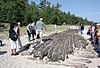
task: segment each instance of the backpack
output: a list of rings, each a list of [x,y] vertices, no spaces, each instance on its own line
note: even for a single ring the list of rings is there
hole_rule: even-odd
[[[12,33],[11,34],[11,40],[16,41],[18,37],[16,33],[14,32]]]

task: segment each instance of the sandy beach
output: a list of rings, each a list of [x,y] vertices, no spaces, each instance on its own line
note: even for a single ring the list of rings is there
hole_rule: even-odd
[[[61,66],[60,64],[60,66],[56,65],[52,65],[45,63],[40,62],[42,61],[36,60],[31,60],[27,59],[31,56],[21,56],[20,54],[15,56],[11,56],[10,51],[10,45],[9,40],[3,40],[3,43],[7,44],[6,45],[2,47],[0,47],[0,68],[67,68],[65,66]],[[24,46],[26,42],[27,44],[28,42],[27,41],[27,37],[25,36],[26,37],[21,37],[21,39]]]
[[[27,58],[32,58],[32,54],[31,56],[23,56],[20,54],[15,56],[11,56],[10,51],[10,43],[8,39],[2,41],[4,42],[2,43],[6,44],[2,47],[0,47],[0,68],[77,68],[72,66],[67,66],[65,65],[69,63],[67,62],[73,62],[69,59],[77,59],[82,57],[78,57],[75,55],[70,55],[70,58],[63,62],[61,60],[60,64],[59,62],[50,62],[52,63],[48,62],[48,63],[43,60],[44,61],[37,60],[39,59],[35,59],[31,60]],[[97,58],[89,59],[92,63],[83,63],[87,65],[86,66],[89,68],[100,68],[100,58],[96,57]],[[27,44],[28,43],[27,36],[21,36],[21,39],[23,46]],[[84,37],[87,38],[87,36],[85,33]],[[75,61],[72,63],[77,63]],[[18,48],[17,51],[19,50]],[[79,63],[81,63],[80,61]],[[86,34],[86,31],[85,32]]]

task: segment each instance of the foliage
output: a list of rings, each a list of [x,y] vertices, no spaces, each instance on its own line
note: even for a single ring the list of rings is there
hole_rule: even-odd
[[[80,17],[74,16],[76,15],[69,13],[71,12],[66,13],[61,11],[60,8],[61,6],[58,2],[56,5],[52,5],[51,2],[50,2],[46,0],[40,0],[40,3],[38,5],[34,2],[32,2],[29,4],[27,0],[0,0],[0,22],[8,23],[12,24],[11,23],[19,22],[17,21],[21,22],[22,25],[26,25],[31,22],[34,21],[36,22],[41,16],[43,19],[45,24],[53,24],[62,25],[65,21],[65,24],[69,24],[74,25],[81,23],[86,24],[91,24],[91,22],[86,19],[84,19]]]
[[[13,23],[17,21],[23,22],[24,21],[24,17],[26,10],[25,12],[26,8],[25,10],[26,6],[27,0],[0,0],[0,10],[1,8],[0,15],[0,22]]]

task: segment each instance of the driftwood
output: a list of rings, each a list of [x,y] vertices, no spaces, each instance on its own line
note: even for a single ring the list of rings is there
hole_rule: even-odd
[[[86,45],[87,42],[86,41],[83,37],[77,34],[79,32],[75,29],[71,29],[64,31],[60,33],[56,33],[43,38],[44,43],[40,44],[40,43],[35,45],[33,48],[34,48],[33,51],[33,56],[36,57],[40,57],[38,58],[43,59],[46,55],[48,58],[49,59],[53,61],[57,61],[60,60],[64,61],[66,56],[68,57],[68,54],[73,54],[74,52],[74,48],[72,47],[75,47],[79,49],[83,46]]]

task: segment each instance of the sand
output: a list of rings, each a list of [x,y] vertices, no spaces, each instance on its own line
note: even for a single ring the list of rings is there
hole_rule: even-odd
[[[48,63],[44,61],[41,61],[37,59],[35,60],[34,58],[33,60],[27,59],[31,57],[32,59],[32,56],[24,56],[20,55],[20,54],[15,56],[11,56],[10,49],[10,43],[8,39],[4,40],[3,39],[3,43],[4,43],[6,44],[2,47],[0,47],[0,68],[76,68],[74,67],[70,66],[72,67],[66,66],[68,63],[68,62],[77,63],[70,60],[67,59],[67,60],[63,62],[61,60],[61,63],[57,62],[58,63],[54,62],[50,62],[52,63],[48,62]],[[100,58],[96,58],[92,59],[88,59],[92,61],[92,63],[87,64],[85,63],[88,68],[100,68],[100,67],[97,66],[100,66]],[[27,44],[28,43],[29,43],[27,39],[27,36],[21,36],[21,39],[23,46]],[[71,55],[70,55],[70,59],[77,59],[80,58],[75,56]],[[88,38],[88,37],[85,33],[85,35],[82,35],[86,38]],[[19,50],[18,48],[17,51]],[[86,31],[84,32],[86,33]]]

